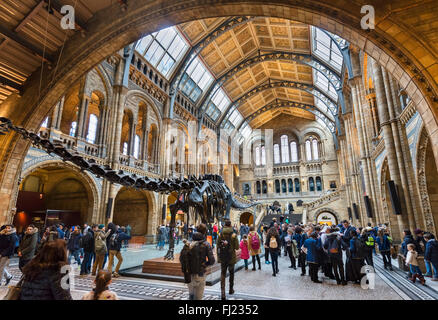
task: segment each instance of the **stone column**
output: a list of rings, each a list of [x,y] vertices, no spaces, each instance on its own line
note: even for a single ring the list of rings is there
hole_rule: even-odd
[[[75,136],[79,138],[86,138],[84,137],[85,135],[87,130],[86,126],[88,110],[89,101],[89,97],[86,97],[84,94],[81,99],[81,102],[79,110],[77,125],[76,130],[76,134]]]
[[[125,97],[128,90],[127,88],[119,85],[115,85],[113,89],[114,95],[113,102],[112,115],[112,119],[116,120],[111,122],[111,127],[109,131],[110,135],[110,139],[112,139],[111,145],[108,150],[112,150],[110,153],[110,161],[114,164],[119,164],[120,149],[123,119]]]
[[[389,110],[385,91],[385,87],[381,67],[373,58],[372,63],[375,86],[378,111],[381,126],[383,133],[383,137],[387,154],[387,158],[391,181],[392,179],[398,187],[399,185],[399,194],[402,210],[402,215],[397,215],[398,228],[401,236],[406,226],[404,219],[407,211],[403,187],[398,164],[397,157],[390,119]]]

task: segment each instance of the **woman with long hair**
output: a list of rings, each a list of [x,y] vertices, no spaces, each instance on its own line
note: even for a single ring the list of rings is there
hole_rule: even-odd
[[[72,300],[69,286],[67,268],[68,264],[67,259],[66,244],[64,240],[48,241],[41,249],[37,256],[26,265],[23,269],[23,279],[20,300]]]
[[[269,248],[270,255],[271,255],[273,274],[271,274],[275,277],[278,272],[279,274],[278,261],[278,257],[281,253],[280,244],[281,246],[280,238],[277,227],[278,226],[275,222],[273,227],[269,229],[266,239],[265,245]]]
[[[112,280],[111,272],[107,270],[100,270],[97,274],[95,281],[96,288],[90,292],[85,295],[81,300],[118,300],[117,294],[109,290],[109,286]]]

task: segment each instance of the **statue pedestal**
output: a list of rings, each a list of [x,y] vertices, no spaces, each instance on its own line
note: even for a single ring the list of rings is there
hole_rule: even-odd
[[[162,257],[153,259],[145,260],[142,266],[121,270],[120,274],[123,276],[129,277],[151,279],[178,282],[184,282],[184,276],[181,270],[181,266],[179,260],[179,253],[177,253],[173,261],[167,261]],[[210,266],[206,269],[206,285],[211,286],[219,282],[221,275],[221,265],[216,262],[214,265]],[[237,262],[235,266],[235,273],[241,269],[244,268],[244,261],[240,259],[240,249],[237,253]],[[214,250],[215,259],[217,261],[216,250]],[[251,264],[251,260],[248,260],[249,264]]]

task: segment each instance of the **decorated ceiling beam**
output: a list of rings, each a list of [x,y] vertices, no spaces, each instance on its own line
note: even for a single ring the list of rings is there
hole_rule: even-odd
[[[207,46],[217,39],[218,37],[240,25],[252,21],[255,17],[245,16],[239,17],[233,17],[229,18],[222,23],[217,27],[206,35],[193,46],[186,55],[184,59],[180,62],[175,71],[172,77],[170,85],[170,93],[171,99],[169,113],[170,118],[173,118],[173,113],[176,96],[176,94],[180,88],[181,80],[188,68],[191,64]]]
[[[325,115],[332,120],[334,120],[334,118],[337,113],[337,106],[335,101],[323,91],[316,87],[312,84],[308,84],[299,82],[283,80],[277,80],[271,81],[269,78],[269,81],[254,88],[245,93],[237,99],[231,103],[221,116],[218,123],[219,123],[218,127],[224,124],[229,117],[230,110],[234,107],[238,108],[242,102],[263,91],[276,88],[288,88],[300,90],[308,93],[316,97],[322,101],[326,105],[329,112],[330,112],[331,116]],[[323,112],[322,110],[319,111]]]
[[[277,60],[291,61],[309,66],[323,74],[333,86],[336,90],[342,88],[342,83],[339,75],[332,67],[325,64],[311,55],[279,51],[274,51],[254,56],[246,59],[229,70],[210,85],[198,105],[198,109],[199,111],[198,116],[201,120],[210,101],[219,89],[221,87],[232,77],[239,72],[245,69],[266,61],[279,61]]]
[[[274,102],[266,105],[260,108],[246,117],[237,128],[236,131],[239,131],[243,123],[252,121],[263,114],[274,109],[283,108],[297,108],[302,109],[308,111],[312,113],[317,117],[321,119],[326,125],[329,130],[333,133],[335,129],[335,125],[333,120],[331,120],[323,113],[317,108],[314,105],[302,103],[286,100],[280,100],[278,99]]]

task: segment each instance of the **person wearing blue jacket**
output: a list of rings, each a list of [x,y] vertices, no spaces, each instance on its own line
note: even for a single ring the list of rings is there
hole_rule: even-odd
[[[309,272],[311,279],[314,283],[322,283],[322,281],[318,280],[318,274],[319,264],[318,255],[318,251],[321,247],[320,248],[320,244],[317,240],[318,236],[318,232],[312,232],[309,238],[304,241],[304,245],[303,246],[307,252],[306,255],[306,259],[308,263],[309,267]]]
[[[301,276],[305,276],[306,272],[306,255],[302,249],[302,247],[304,243],[307,238],[306,234],[305,234],[300,226],[295,227],[295,234],[294,232],[293,238],[297,243],[297,247],[299,251],[298,262],[298,267],[302,267],[301,268],[302,271]]]
[[[432,281],[438,281],[438,243],[434,235],[430,233],[427,233],[423,235],[426,242],[425,255],[426,267],[428,267],[428,269],[426,275],[432,277],[432,270],[430,269],[433,269],[433,276]]]
[[[391,251],[390,253],[392,239],[389,234],[388,230],[384,229],[380,229],[378,232],[378,237],[377,235],[376,241],[378,245],[379,251],[381,253],[383,260],[384,264],[384,268],[393,271],[391,259]]]

